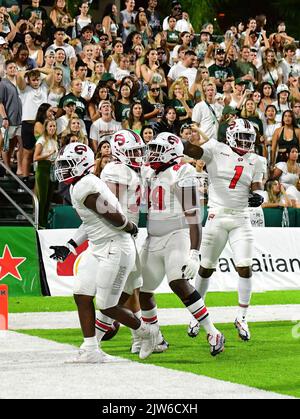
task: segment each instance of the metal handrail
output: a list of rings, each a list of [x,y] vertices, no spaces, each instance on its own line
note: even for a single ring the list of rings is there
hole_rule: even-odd
[[[39,202],[37,196],[20,180],[18,176],[17,176],[12,172],[10,168],[6,166],[3,162],[0,161],[0,164],[10,175],[22,188],[26,192],[31,196],[34,202],[34,219],[29,216],[0,186],[0,193],[2,193],[9,202],[21,213],[36,230],[38,230],[39,226]]]

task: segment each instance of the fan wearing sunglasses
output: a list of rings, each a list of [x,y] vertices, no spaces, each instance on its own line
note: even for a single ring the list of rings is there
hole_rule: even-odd
[[[142,102],[142,104],[145,116],[145,120],[150,123],[157,122],[163,117],[164,113],[164,102],[162,90],[159,85],[155,83],[150,85],[146,98]]]

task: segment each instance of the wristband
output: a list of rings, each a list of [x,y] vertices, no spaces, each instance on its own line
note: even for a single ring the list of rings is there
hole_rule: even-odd
[[[116,227],[117,230],[122,230],[127,226],[128,222],[127,216],[126,218],[125,216],[125,221],[123,225],[121,226]]]
[[[78,247],[74,240],[71,239],[67,244],[67,247],[70,251],[72,253],[75,255],[77,255],[76,248]]]

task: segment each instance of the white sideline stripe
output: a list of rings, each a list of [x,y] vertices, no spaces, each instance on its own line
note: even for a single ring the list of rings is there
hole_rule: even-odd
[[[80,328],[77,312],[68,312],[52,313],[31,313],[9,314],[9,330],[54,329]],[[276,305],[272,306],[252,306],[249,312],[248,322],[294,321],[300,321],[300,305]],[[160,309],[158,312],[159,323],[163,326],[174,325],[187,325],[192,317],[186,309]],[[214,323],[233,323],[237,314],[237,307],[218,307],[209,309]]]
[[[183,372],[176,371],[156,366],[121,360],[119,364],[79,365],[63,363],[76,355],[77,349],[70,345],[60,344],[43,339],[11,332],[0,332],[0,390],[1,398],[8,399],[111,399],[178,399],[182,400],[191,399],[242,399],[285,399],[289,397],[244,386]],[[199,370],[206,359],[199,359]]]

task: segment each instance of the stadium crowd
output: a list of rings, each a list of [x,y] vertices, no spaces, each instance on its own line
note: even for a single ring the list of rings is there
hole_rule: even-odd
[[[279,22],[276,33],[266,33],[267,18],[262,15],[232,24],[222,37],[214,34],[214,24],[206,23],[200,28],[193,28],[189,14],[178,1],[171,2],[168,17],[161,14],[159,0],[149,0],[147,8],[136,9],[134,0],[125,0],[126,8],[120,12],[114,3],[107,5],[101,21],[93,19],[90,1],[83,1],[75,15],[69,13],[65,0],[55,0],[49,13],[41,6],[39,0],[33,0],[31,5],[21,10],[17,0],[1,1],[0,16],[0,148],[3,161],[8,167],[17,160],[17,174],[25,184],[35,175],[35,190],[40,202],[40,226],[46,227],[53,192],[56,185],[53,168],[59,149],[70,142],[82,142],[91,146],[97,159],[96,171],[98,175],[111,158],[110,137],[121,128],[130,129],[141,135],[146,144],[159,133],[171,132],[194,144],[203,144],[213,138],[224,141],[227,126],[236,118],[245,118],[253,123],[257,132],[255,152],[264,157],[267,163],[265,207],[300,207],[300,167],[298,163],[300,142],[300,49],[298,43],[290,36],[284,22]],[[189,160],[201,177],[206,178],[204,162]],[[62,188],[61,193],[64,202],[68,203],[68,191]]]

